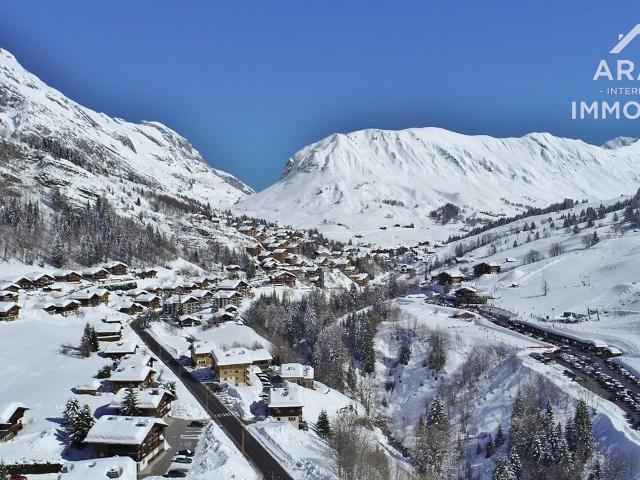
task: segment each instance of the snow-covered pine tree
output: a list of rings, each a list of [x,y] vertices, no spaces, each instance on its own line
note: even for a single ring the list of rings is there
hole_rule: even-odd
[[[508,458],[501,456],[496,459],[492,475],[492,480],[517,480],[517,477],[514,471]]]
[[[489,458],[494,455],[496,451],[496,447],[493,438],[491,434],[489,434],[485,448],[485,458]]]
[[[329,419],[326,410],[322,409],[320,413],[316,424],[316,428],[319,435],[324,438],[328,438],[331,437],[331,427]]]
[[[80,406],[78,400],[74,398],[67,401],[65,405],[65,409],[63,413],[63,419],[66,426],[72,425],[80,409]]]
[[[139,397],[136,391],[131,388],[127,388],[126,391],[121,410],[122,415],[129,416],[136,416],[140,415]]]
[[[495,444],[497,448],[501,447],[505,442],[505,436],[502,429],[502,425],[500,424],[499,423],[495,438]]]
[[[595,449],[595,442],[593,434],[592,423],[589,414],[588,406],[584,400],[580,400],[577,404],[573,423],[575,439],[574,452],[574,459],[582,465],[589,460]]]
[[[60,234],[57,230],[53,240],[51,254],[51,262],[54,267],[59,268],[63,267],[66,262],[66,258],[65,247]]]
[[[83,442],[87,434],[95,422],[92,411],[86,403],[79,411],[71,425],[68,431],[68,440],[70,445],[78,447]]]

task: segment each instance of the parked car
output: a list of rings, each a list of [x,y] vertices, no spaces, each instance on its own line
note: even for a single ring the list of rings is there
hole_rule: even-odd
[[[192,458],[181,456],[177,457],[176,456],[173,460],[172,459],[173,463],[187,464],[191,464],[193,460],[192,459]]]
[[[172,469],[167,472],[164,476],[164,478],[185,478],[188,474],[183,470],[176,469]]]
[[[190,427],[195,428],[202,428],[205,426],[204,422],[195,420],[189,424]]]
[[[188,449],[184,449],[177,452],[177,455],[181,456],[192,457],[196,454],[195,453],[193,450]]]

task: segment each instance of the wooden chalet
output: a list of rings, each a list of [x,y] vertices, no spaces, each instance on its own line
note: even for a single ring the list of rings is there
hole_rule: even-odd
[[[1,285],[0,286],[0,291],[9,291],[15,293],[19,293],[20,289],[22,288],[18,285],[14,283],[5,283]]]
[[[219,290],[212,296],[211,301],[213,305],[217,308],[224,308],[229,305],[232,304],[239,307],[242,301],[242,295],[238,292],[234,290]]]
[[[94,327],[95,332],[98,340],[105,342],[116,342],[122,340],[122,325],[119,323],[110,323],[104,322]]]
[[[179,317],[178,322],[181,327],[189,327],[198,326],[202,325],[202,320],[198,317],[195,316],[191,314],[186,314]]]
[[[102,349],[103,354],[108,357],[115,360],[122,358],[128,355],[132,355],[136,353],[138,348],[137,344],[133,342],[125,341],[127,342],[120,342],[113,344],[109,344]]]
[[[485,274],[495,274],[500,273],[501,268],[500,264],[493,262],[490,263],[483,262],[473,266],[474,275],[477,277],[481,276]]]
[[[17,285],[20,288],[26,290],[31,290],[35,288],[35,286],[33,282],[30,278],[25,277],[21,277],[16,279],[13,283]]]
[[[295,286],[297,280],[296,275],[290,272],[286,271],[281,271],[271,276],[271,283],[275,285]]]
[[[51,285],[55,282],[55,278],[53,275],[45,274],[41,274],[35,276],[31,278],[33,284],[35,288],[42,288],[47,287]]]
[[[88,395],[97,396],[101,394],[103,390],[103,385],[99,380],[95,379],[87,383],[79,385],[74,388],[74,392],[79,395]]]
[[[465,279],[461,272],[457,271],[446,271],[440,273],[436,276],[437,280],[440,285],[450,285],[460,283]]]
[[[109,291],[105,289],[98,288],[93,290],[86,290],[75,292],[68,297],[72,300],[75,300],[79,302],[81,306],[86,307],[95,307],[101,304],[107,304],[109,300]]]
[[[119,312],[129,315],[136,315],[140,313],[144,310],[143,306],[133,301],[129,301],[123,303],[118,309]]]
[[[486,303],[487,299],[487,295],[483,294],[479,292],[473,287],[464,286],[459,288],[455,291],[453,295],[454,301],[457,305],[469,305],[482,304]]]
[[[248,283],[242,280],[236,279],[225,279],[218,283],[217,288],[218,291],[236,291],[242,296],[247,296],[250,290]]]
[[[67,299],[61,299],[52,302],[46,305],[43,309],[48,313],[52,315],[55,314],[59,314],[65,316],[76,314],[78,311],[80,306],[80,302],[75,300]]]
[[[165,430],[167,425],[162,419],[151,417],[129,417],[105,415],[97,419],[89,431],[84,441],[88,444],[93,446],[94,451],[99,458],[119,456],[129,457],[137,462],[138,470],[143,470],[158,456],[165,450]]]
[[[161,304],[161,299],[158,295],[148,292],[150,293],[141,293],[135,297],[134,302],[140,305],[145,308],[154,309],[160,308]]]
[[[113,391],[117,393],[120,389],[133,388],[147,388],[152,386],[154,382],[154,376],[155,372],[152,367],[139,363],[135,361],[122,361],[114,371],[109,379],[113,387]]]
[[[303,409],[304,405],[301,388],[297,385],[289,382],[285,382],[283,387],[272,388],[269,392],[269,398],[267,408],[267,414],[272,417],[281,422],[288,421],[299,429],[303,421]]]
[[[110,275],[116,275],[120,276],[128,274],[128,265],[118,261],[114,261],[109,263],[104,266],[104,269],[107,270]]]
[[[246,247],[246,250],[248,254],[256,257],[264,250],[264,247],[259,243],[256,244],[252,246]]]
[[[83,279],[88,280],[94,282],[98,282],[106,280],[109,276],[109,272],[105,269],[101,267],[96,267],[88,269],[82,271]]]
[[[30,409],[26,405],[16,402],[12,402],[10,403],[0,403],[0,441],[5,441],[14,437],[23,427],[23,420],[25,412]]]
[[[12,302],[0,302],[0,321],[11,321],[16,319],[19,317],[21,308],[19,304]]]
[[[295,383],[306,388],[314,389],[314,371],[313,367],[296,363],[290,363],[286,364],[282,364],[279,369],[279,374],[282,379],[289,382]]]
[[[54,272],[53,276],[57,282],[71,283],[78,283],[83,279],[82,274],[76,271],[66,270],[68,271],[60,271]]]
[[[17,301],[19,296],[18,293],[12,291],[6,290],[2,290],[4,291],[0,291],[0,302],[15,302]]]
[[[141,270],[137,272],[137,276],[140,278],[145,279],[152,278],[156,278],[157,274],[158,273],[156,269],[152,268],[147,268]]]

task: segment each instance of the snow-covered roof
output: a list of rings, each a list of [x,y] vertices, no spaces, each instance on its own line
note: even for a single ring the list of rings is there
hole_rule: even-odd
[[[137,464],[132,458],[128,457],[114,456],[116,457],[99,458],[88,460],[69,462],[64,464],[61,471],[58,475],[57,480],[108,480],[112,479],[125,480],[137,480]]]
[[[128,268],[128,265],[124,264],[123,262],[117,261],[111,261],[113,262],[106,263],[104,266],[104,268],[113,268],[119,266],[123,266],[127,268]]]
[[[111,374],[110,380],[116,382],[143,382],[154,370],[147,365],[137,364],[128,364],[126,365],[119,365],[117,369]]]
[[[13,402],[9,403],[0,403],[0,424],[5,424],[9,423],[10,419],[18,409],[29,409],[25,404],[18,402]]]
[[[102,323],[95,326],[94,329],[97,334],[116,334],[122,332],[122,325],[118,323]]]
[[[251,350],[250,353],[251,358],[254,362],[269,361],[273,360],[273,358],[271,354],[267,349],[263,348],[259,349]]]
[[[137,395],[138,407],[142,409],[155,409],[159,407],[164,396],[168,395],[174,398],[173,394],[167,390],[162,388],[155,388],[143,389],[133,388],[132,391]],[[120,389],[112,401],[110,405],[111,408],[118,409],[122,408],[125,404],[125,400],[127,393],[127,389]]]
[[[213,294],[212,298],[215,299],[227,299],[235,297],[240,295],[237,291],[233,290],[220,290]]]
[[[189,295],[174,295],[166,300],[165,299],[165,304],[183,304],[191,302],[195,302],[198,300],[197,299]]]
[[[227,279],[225,279],[218,283],[218,290],[235,290],[239,288],[242,284],[246,284],[247,283],[241,280]]]
[[[102,271],[108,274],[108,271],[101,267],[95,267],[91,268],[85,269],[81,272],[82,274],[83,275],[94,275]]]
[[[13,302],[0,302],[0,313],[6,313],[8,312],[15,307],[20,307],[17,303]]]
[[[123,341],[125,342],[110,343],[103,348],[103,352],[108,355],[109,354],[120,354],[133,353],[137,349],[138,345],[134,342],[128,341]]]
[[[272,388],[270,391],[268,408],[302,407],[304,407],[302,388],[293,383],[285,382],[284,387]]]
[[[76,292],[70,295],[69,298],[79,300],[88,300],[92,298],[96,295],[101,297],[110,293],[108,290],[100,288],[96,288],[94,289],[89,289]]]
[[[129,417],[106,415],[99,418],[92,427],[85,438],[85,442],[90,443],[112,444],[133,445],[140,445],[144,440],[155,425],[168,426],[163,420],[157,418],[143,417]]]
[[[146,292],[140,294],[134,297],[136,302],[148,303],[155,300],[160,300],[159,296],[152,293]]]
[[[281,365],[280,370],[280,376],[284,379],[295,378],[314,379],[314,371],[313,367],[307,365],[303,365],[299,363],[287,363]]]
[[[90,381],[76,386],[76,390],[89,391],[96,391],[100,389],[102,385],[100,381],[96,379],[94,379]]]
[[[57,299],[48,303],[44,306],[45,310],[47,308],[53,307],[60,308],[67,308],[71,305],[73,304],[80,305],[78,304],[80,303],[75,300],[67,299]]]
[[[214,348],[210,351],[217,366],[222,366],[244,364],[250,364],[254,361],[251,350],[241,347],[236,347],[238,348],[222,349]]]
[[[204,341],[198,341],[193,343],[191,347],[194,354],[199,355],[207,354],[211,353],[214,347],[214,344]]]

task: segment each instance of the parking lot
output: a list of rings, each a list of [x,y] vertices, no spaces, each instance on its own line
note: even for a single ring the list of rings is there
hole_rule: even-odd
[[[555,345],[559,350],[548,354],[532,354],[531,356],[545,363],[556,362],[565,368],[564,374],[599,396],[608,400],[620,407],[626,414],[627,421],[633,429],[640,431],[640,378],[636,377],[618,364],[611,358],[606,358],[606,352],[599,351],[591,345],[567,338],[556,332],[549,332],[543,329],[527,324],[519,323],[507,315],[501,315],[494,311],[483,309],[482,312],[487,319],[502,326],[539,340]]]
[[[141,478],[152,476],[163,476],[171,469],[189,470],[190,464],[182,464],[172,463],[172,459],[176,456],[179,451],[187,449],[195,451],[203,428],[199,426],[191,426],[192,421],[172,418],[167,418],[168,427],[165,431],[165,438],[171,448],[165,452],[159,457],[141,474]]]

